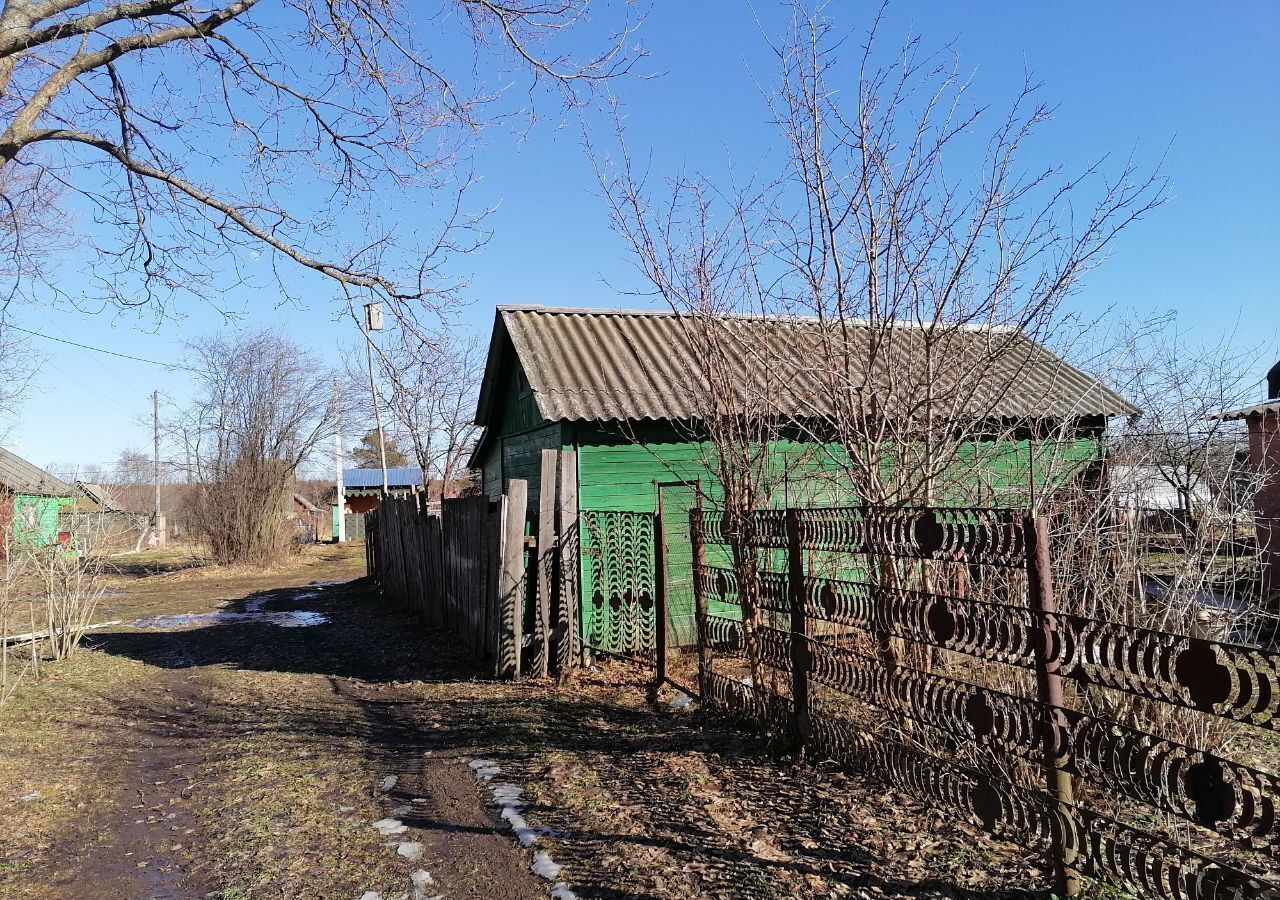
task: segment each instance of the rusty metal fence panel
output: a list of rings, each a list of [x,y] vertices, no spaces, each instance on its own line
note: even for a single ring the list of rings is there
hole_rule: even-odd
[[[708,708],[791,737],[809,754],[831,759],[968,817],[987,831],[1047,855],[1055,870],[1058,893],[1075,893],[1081,875],[1124,885],[1142,895],[1183,900],[1280,900],[1280,777],[1193,745],[1189,729],[1143,729],[1139,720],[1107,716],[1116,707],[1167,713],[1177,722],[1217,720],[1270,740],[1280,727],[1280,653],[1057,612],[1053,604],[1045,523],[1017,510],[845,508],[761,511],[737,534],[718,512],[696,510],[691,513],[698,623],[699,682]],[[707,565],[705,545],[734,543],[756,562],[735,568]]]

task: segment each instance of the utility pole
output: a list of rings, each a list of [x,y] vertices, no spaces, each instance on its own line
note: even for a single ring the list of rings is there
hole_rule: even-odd
[[[154,498],[153,529],[158,543],[164,543],[166,527],[161,511],[160,481],[161,477],[160,448],[160,419],[159,412],[160,398],[159,391],[155,390],[152,395],[153,403],[153,464]]]
[[[344,511],[345,503],[345,488],[344,484],[343,449],[338,380],[335,376],[333,384],[333,412],[335,419],[335,443],[334,452],[336,487],[336,517],[334,537],[338,543],[346,542],[345,515]]]
[[[374,302],[365,305],[365,334],[372,407],[378,436],[382,477],[381,497],[385,498],[389,492],[384,429],[378,402],[372,355],[373,346],[372,331],[383,331],[383,313],[381,303]]]

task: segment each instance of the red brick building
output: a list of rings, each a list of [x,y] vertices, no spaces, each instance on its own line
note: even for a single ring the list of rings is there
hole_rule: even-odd
[[[1262,596],[1272,611],[1280,612],[1280,362],[1268,374],[1268,401],[1217,415],[1224,420],[1243,420],[1247,423],[1250,464],[1258,476],[1254,496],[1254,509],[1259,561],[1262,573]]]

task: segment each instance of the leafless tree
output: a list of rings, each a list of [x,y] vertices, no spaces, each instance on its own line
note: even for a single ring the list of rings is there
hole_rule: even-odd
[[[1062,481],[1073,473],[1070,455],[1056,452],[1076,440],[1088,404],[1040,418],[1008,411],[1041,344],[1053,342],[1079,279],[1103,259],[1116,235],[1164,201],[1159,176],[1143,174],[1132,159],[1066,176],[1054,166],[1027,167],[1025,149],[1050,114],[1032,81],[1023,84],[1002,114],[972,101],[951,50],[930,52],[917,37],[884,53],[879,35],[883,13],[855,35],[841,34],[826,11],[795,2],[790,32],[774,48],[781,76],[769,102],[787,164],[778,171],[764,169],[746,185],[720,186],[704,175],[679,175],[655,192],[634,165],[622,136],[620,156],[598,166],[615,222],[657,295],[685,318],[693,342],[711,343],[699,351],[709,435],[722,478],[749,475],[750,489],[725,486],[725,519],[747,522],[753,509],[778,500],[894,506],[992,502],[988,474],[994,458],[1029,438],[1040,457],[1022,467],[1023,496],[998,498],[1008,505],[1042,500],[1025,492],[1052,472]],[[884,585],[931,587],[931,570],[875,560],[869,577]],[[726,312],[770,317],[775,337],[742,336]],[[790,437],[821,458],[801,460],[773,448]],[[741,581],[755,567],[748,544],[734,551]],[[892,663],[896,654],[883,634],[878,651]],[[785,333],[793,316],[805,317],[804,331]]]
[[[29,213],[54,192],[80,198],[97,223],[82,230],[95,253],[94,275],[98,296],[124,306],[164,307],[177,293],[208,291],[221,268],[247,279],[250,254],[265,252],[282,290],[286,283],[276,265],[296,265],[334,280],[343,293],[380,296],[404,319],[452,304],[457,283],[445,273],[448,256],[483,239],[461,196],[471,179],[466,156],[473,136],[488,122],[508,112],[493,102],[517,73],[571,91],[627,71],[638,55],[630,42],[634,24],[625,10],[587,22],[587,0],[443,0],[427,5],[388,0],[232,0],[207,6],[188,0],[6,0],[0,8],[0,173],[11,291],[31,290],[34,270],[26,259],[42,242],[22,239]],[[385,197],[401,196],[424,187],[437,206],[421,233],[403,221],[384,221]],[[565,43],[584,30],[600,49],[581,58],[569,52]],[[473,66],[458,51],[458,42],[474,49]]]
[[[208,338],[191,344],[191,351],[200,364],[194,399],[186,413],[189,432],[195,436],[196,480],[202,488],[195,510],[196,521],[208,542],[213,558],[220,562],[270,563],[292,548],[292,531],[285,516],[299,469],[326,438],[332,437],[336,414],[330,391],[332,375],[315,355],[275,332],[260,332]]]
[[[0,315],[0,441],[7,438],[16,422],[19,409],[36,383],[44,357],[34,350],[22,334],[9,327],[4,318]]]
[[[379,346],[374,359],[377,402],[390,414],[391,431],[407,442],[413,461],[422,469],[425,486],[439,481],[441,497],[448,496],[461,479],[478,430],[474,423],[476,397],[484,363],[484,349],[473,336],[459,337],[456,332],[423,336],[411,328],[394,327],[387,346]],[[368,407],[368,379],[364,364],[363,346],[348,354],[347,371],[352,397],[348,405],[354,408]],[[365,395],[362,403],[354,400],[362,389]]]

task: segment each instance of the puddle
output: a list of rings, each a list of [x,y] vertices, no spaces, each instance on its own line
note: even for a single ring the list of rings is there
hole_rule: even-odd
[[[139,628],[161,629],[249,622],[269,624],[285,628],[308,627],[325,624],[329,617],[319,612],[300,610],[277,612],[263,612],[259,608],[242,612],[227,611],[208,613],[171,614],[137,620],[127,624]]]

